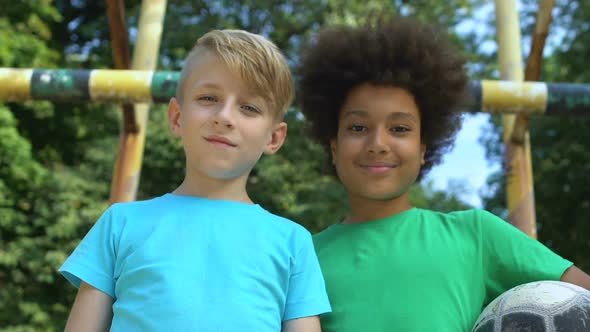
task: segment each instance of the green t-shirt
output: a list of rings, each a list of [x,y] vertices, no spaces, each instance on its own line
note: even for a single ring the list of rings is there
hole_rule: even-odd
[[[564,271],[573,264],[560,257],[539,242],[529,237],[513,226],[485,210],[470,210],[445,214],[427,210],[414,208],[399,214],[383,219],[358,224],[336,224],[316,235],[314,241],[333,311],[321,316],[322,330],[326,332],[432,331],[449,332],[470,331],[484,306],[503,292],[517,285],[538,280],[559,280]]]

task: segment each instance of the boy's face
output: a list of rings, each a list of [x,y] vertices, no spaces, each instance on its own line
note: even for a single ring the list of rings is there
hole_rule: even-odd
[[[362,84],[352,89],[345,101],[340,112],[337,137],[331,141],[332,159],[338,175],[352,200],[388,200],[404,195],[415,181],[424,162],[425,145],[421,144],[420,134],[421,126],[419,110],[412,95],[404,89],[391,86],[380,86],[368,84]]]
[[[203,52],[201,56],[193,62],[193,71],[187,79],[183,88],[183,100],[179,102],[174,97],[170,103],[168,113],[171,129],[175,135],[181,137],[187,160],[187,174],[219,179],[230,179],[248,175],[263,153],[271,154],[277,151],[284,141],[288,126],[283,122],[276,121],[275,113],[270,109],[266,100],[252,92],[239,77],[236,77],[214,53]]]

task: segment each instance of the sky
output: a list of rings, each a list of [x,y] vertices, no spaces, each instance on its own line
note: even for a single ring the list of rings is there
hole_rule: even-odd
[[[490,164],[485,158],[485,151],[483,147],[479,142],[479,138],[489,119],[489,114],[482,114],[466,115],[464,119],[463,126],[457,136],[454,149],[445,155],[442,164],[434,167],[423,181],[432,181],[435,189],[442,190],[446,189],[449,181],[462,181],[468,190],[461,195],[460,198],[475,207],[482,207],[482,205],[479,193],[485,186],[485,182],[488,175],[495,171],[500,169],[500,165],[496,164]]]

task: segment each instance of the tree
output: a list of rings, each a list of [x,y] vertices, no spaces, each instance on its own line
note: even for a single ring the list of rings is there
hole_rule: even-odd
[[[50,145],[33,143],[42,143],[42,139],[35,141],[30,138],[52,126],[45,126],[55,118],[54,106],[46,102],[28,102],[21,104],[0,105],[0,285],[0,331],[38,331],[44,329],[50,331],[61,329],[73,296],[69,286],[55,274],[57,268],[105,206],[94,194],[101,184],[86,180],[59,163],[63,158],[53,151],[67,150],[67,144],[59,148]],[[56,67],[60,59],[60,54],[49,46],[52,35],[51,24],[61,22],[61,15],[49,1],[22,1],[18,3],[0,3],[3,9],[0,19],[0,66],[17,67]],[[59,133],[62,128],[54,129],[47,134]],[[52,141],[50,134],[45,141]],[[34,124],[30,119],[39,120]]]
[[[16,131],[14,118],[8,109],[0,106],[0,191],[0,238],[2,245],[0,251],[0,283],[5,286],[0,289],[0,330],[5,331],[56,331],[62,329],[73,295],[65,281],[56,275],[56,270],[77,243],[80,235],[88,231],[91,225],[90,221],[96,219],[105,204],[93,199],[93,183],[84,180],[75,174],[55,173],[45,168],[32,158],[30,144]]]
[[[442,212],[450,212],[470,209],[474,207],[461,200],[461,193],[468,191],[463,182],[452,181],[447,187],[446,190],[436,190],[431,182],[422,183],[413,187],[411,191],[410,199],[413,205],[419,208],[424,208]]]

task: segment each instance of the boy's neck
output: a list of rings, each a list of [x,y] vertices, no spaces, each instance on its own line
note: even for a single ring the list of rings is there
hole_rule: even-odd
[[[195,177],[186,175],[183,181],[178,188],[171,192],[176,195],[187,196],[195,196],[213,199],[227,200],[253,204],[245,189],[247,178],[248,175],[232,179],[217,179],[205,177]]]
[[[346,224],[350,224],[361,223],[386,218],[401,213],[410,209],[413,207],[409,200],[409,193],[406,192],[400,196],[389,200],[383,200],[369,199],[361,197],[349,197],[350,211],[350,215],[341,223]]]

